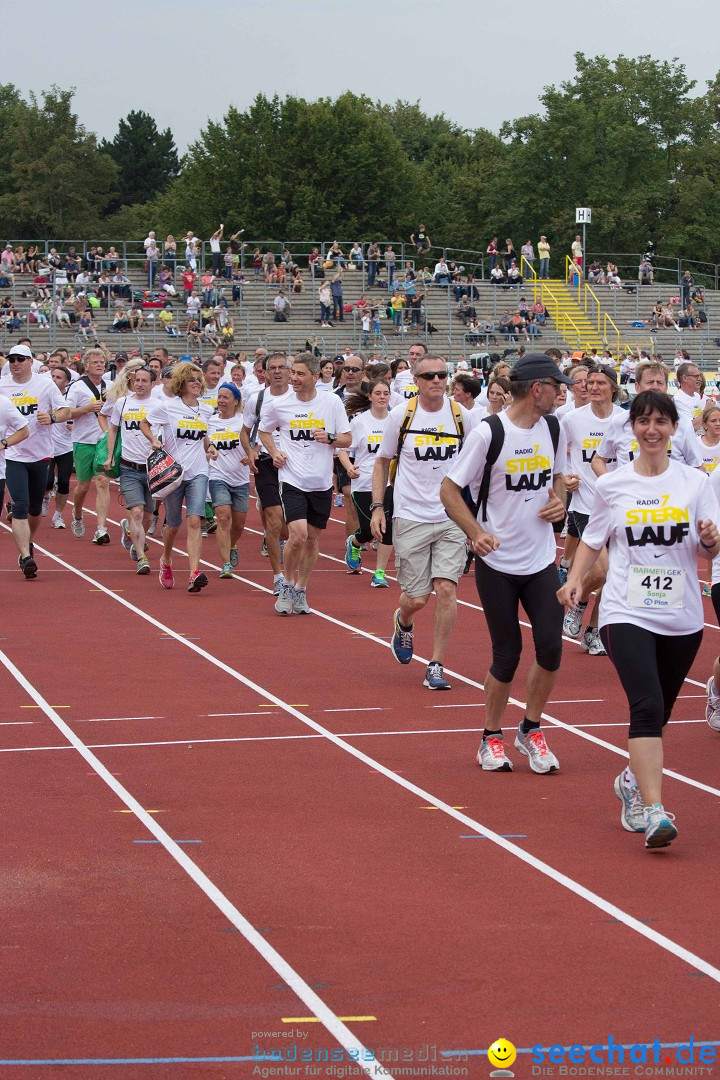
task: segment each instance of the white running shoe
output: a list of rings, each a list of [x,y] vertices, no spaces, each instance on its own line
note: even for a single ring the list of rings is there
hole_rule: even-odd
[[[598,628],[594,627],[587,629],[584,633],[580,642],[581,650],[592,656],[606,656],[607,654],[600,638]]]
[[[293,591],[293,612],[296,614],[310,614],[311,610],[307,602],[306,592],[306,588],[302,587],[295,587]]]
[[[51,502],[52,492],[46,492],[46,494],[44,495],[42,503],[41,516],[47,516]]]
[[[621,822],[624,829],[630,832],[645,832],[644,804],[639,789],[636,785],[629,785],[625,779],[625,769],[614,781],[615,793],[622,804],[621,815]]]
[[[279,614],[286,615],[291,615],[293,612],[293,599],[294,589],[292,584],[285,581],[283,581],[280,592],[275,603],[275,609]]]
[[[644,808],[645,830],[645,847],[652,849],[668,846],[678,835],[678,831],[673,823],[675,819],[674,815],[665,811],[661,804],[657,803]]]
[[[477,753],[477,761],[484,771],[503,771],[508,772],[513,770],[512,762],[507,757],[504,750],[504,739],[492,736],[484,737]]]
[[[99,546],[105,545],[110,543],[110,539],[108,531],[106,527],[99,527],[96,531],[93,537],[92,543]]]
[[[273,596],[279,596],[281,592],[284,582],[284,577],[281,573],[274,579],[273,586]]]
[[[581,636],[583,618],[587,604],[569,607],[565,615],[563,622],[563,633],[567,636],[577,640]]]
[[[713,688],[715,684],[712,675],[707,683],[706,720],[710,727],[716,732],[720,732],[720,697]]]
[[[124,549],[130,551],[133,545],[132,539],[130,533],[129,522],[127,518],[123,518],[121,521],[121,542]]]
[[[81,539],[85,533],[85,527],[82,518],[76,518],[73,513],[71,520],[71,530],[74,536]]]
[[[520,726],[514,741],[514,746],[528,758],[532,771],[541,774],[555,773],[559,768],[559,761],[547,746],[545,738],[541,729],[535,729],[525,734]]]
[[[65,529],[65,525],[64,521],[60,512],[56,511],[53,515],[51,523],[51,529]]]

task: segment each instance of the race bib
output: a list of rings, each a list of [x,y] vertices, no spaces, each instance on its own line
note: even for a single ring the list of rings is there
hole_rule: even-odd
[[[674,567],[646,566],[631,566],[629,572],[627,595],[628,606],[636,608],[681,608],[683,604],[686,574],[685,570]]]

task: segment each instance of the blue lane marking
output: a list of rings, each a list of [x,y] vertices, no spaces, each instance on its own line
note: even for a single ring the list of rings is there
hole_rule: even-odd
[[[487,1056],[487,1049],[455,1050],[444,1050],[438,1051],[442,1057],[469,1056]],[[652,1048],[653,1040],[646,1042],[639,1040],[632,1044],[613,1043],[613,1049],[621,1047],[628,1050],[637,1045]],[[704,1046],[720,1046],[720,1041],[694,1039],[695,1049]],[[688,1045],[689,1039],[682,1042],[660,1043],[660,1049],[670,1049]],[[609,1046],[600,1044],[582,1045],[582,1049],[589,1050],[595,1046],[602,1050],[607,1050]],[[516,1054],[531,1054],[534,1048],[516,1048]],[[540,1047],[546,1055],[550,1047]]]
[[[184,844],[198,844],[202,843],[202,840],[196,839],[191,839],[185,840],[180,839],[172,841],[178,845]],[[135,844],[158,844],[161,842],[156,839],[138,839],[131,841]]]
[[[489,838],[481,834],[463,834],[458,838],[470,838],[487,839]],[[527,834],[498,834],[503,838],[527,838]]]

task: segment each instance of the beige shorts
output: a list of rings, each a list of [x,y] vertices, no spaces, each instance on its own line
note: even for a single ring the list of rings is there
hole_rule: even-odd
[[[457,582],[463,572],[466,559],[465,535],[454,522],[448,521],[437,523],[421,523],[399,518],[393,518],[393,539],[398,580],[404,593],[410,597],[428,596],[433,590],[433,580],[437,578]]]

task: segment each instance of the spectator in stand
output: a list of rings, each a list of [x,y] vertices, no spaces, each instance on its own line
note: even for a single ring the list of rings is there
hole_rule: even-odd
[[[644,256],[638,268],[638,281],[640,285],[649,285],[653,284],[654,276],[654,269],[652,263]]]
[[[378,268],[381,255],[378,245],[374,241],[369,244],[367,251],[368,273],[368,287],[373,288],[378,272]]]
[[[539,278],[547,280],[550,275],[549,271],[550,263],[550,246],[544,233],[540,238],[538,245],[539,267]]]
[[[364,259],[362,246],[356,241],[350,251],[350,265],[361,271],[364,265]]]
[[[347,265],[347,260],[337,241],[334,241],[327,253],[326,260],[335,266],[345,268]]]
[[[581,237],[578,233],[571,246],[571,253],[573,261],[581,272],[583,268],[583,251]]]
[[[221,242],[223,235],[224,227],[221,223],[218,229],[211,235],[210,242],[210,246],[212,257],[212,271],[214,275],[219,276],[222,272],[222,265]]]
[[[273,302],[274,310],[274,320],[277,322],[287,322],[291,311],[291,304],[283,288],[280,288]]]
[[[529,267],[534,270],[535,253],[533,245],[529,238],[521,248],[521,255],[525,260]]]
[[[450,284],[450,270],[443,254],[436,264],[433,275],[433,280],[435,284],[447,286]]]
[[[489,274],[497,267],[498,259],[498,239],[495,235],[489,243],[486,249],[486,253],[488,257]]]
[[[622,287],[622,280],[618,271],[618,267],[614,264],[608,263],[606,271],[606,285],[617,288]]]
[[[173,282],[173,277],[172,272],[167,265],[164,264],[158,275],[157,283],[159,291],[171,296],[177,295]]]
[[[127,313],[127,319],[131,330],[138,333],[144,323],[144,318],[142,309],[142,305],[140,301],[136,301],[131,306],[131,307]]]
[[[501,267],[496,264],[490,272],[490,282],[494,285],[499,285],[505,283],[505,275]]]
[[[299,266],[295,265],[292,270],[291,285],[293,293],[299,294],[302,293],[304,287],[303,282],[302,272]]]
[[[691,294],[693,288],[695,284],[694,280],[689,270],[686,270],[683,274],[680,281],[680,304],[683,309],[687,307],[690,302]]]
[[[388,290],[392,287],[396,264],[396,255],[391,245],[387,245],[384,254],[384,259],[388,277]]]
[[[662,324],[664,328],[673,328],[679,332],[680,327],[676,320],[674,311],[670,302],[663,308],[663,320]]]
[[[333,308],[333,319],[337,319],[342,322],[344,318],[343,276],[343,269],[338,269],[331,282],[331,289]]]
[[[311,273],[311,277],[315,277],[317,269],[322,266],[318,247],[313,247],[312,251],[308,257],[308,266]]]
[[[513,262],[517,262],[517,254],[514,248],[513,242],[511,238],[506,238],[505,245],[505,249],[503,253],[503,263],[506,274]]]
[[[416,245],[418,259],[424,257],[431,248],[431,241],[424,224],[420,224],[418,229],[412,232],[410,236],[411,243]]]
[[[8,274],[11,275],[15,268],[15,255],[13,251],[11,243],[7,243],[0,257],[0,262]]]
[[[326,328],[331,326],[330,320],[331,316],[331,308],[333,300],[330,284],[324,280],[319,289],[318,296],[321,314],[321,327]]]
[[[209,270],[205,270],[201,278],[202,294],[202,303],[209,306],[213,301],[214,283],[214,278],[213,273]]]
[[[515,285],[519,286],[523,284],[523,278],[520,272],[517,262],[513,260],[507,272],[507,277],[506,284]]]
[[[196,281],[197,280],[196,275],[192,268],[186,266],[182,274],[181,278],[184,294],[184,299],[187,304],[190,296],[193,295]]]
[[[154,234],[150,234],[152,238],[145,250],[148,276],[148,290],[153,291],[155,279],[157,273],[159,257],[159,250],[154,238]]]
[[[683,329],[687,328],[698,329],[696,322],[694,311],[691,304],[689,302],[684,310],[683,315],[679,318],[678,323],[679,327]]]

